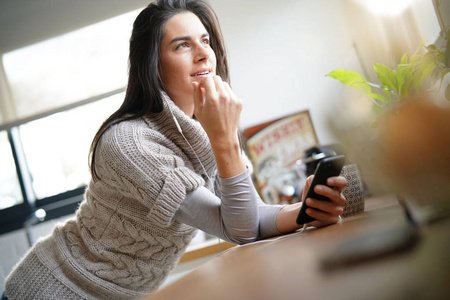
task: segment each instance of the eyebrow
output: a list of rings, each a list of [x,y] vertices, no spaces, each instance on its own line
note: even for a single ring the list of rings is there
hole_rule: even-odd
[[[190,40],[193,38],[190,36],[181,36],[179,37],[175,37],[175,38],[171,40],[169,44],[171,44],[178,41],[186,40]],[[207,33],[203,33],[205,34],[202,34],[201,38],[208,37],[209,37],[209,34]]]

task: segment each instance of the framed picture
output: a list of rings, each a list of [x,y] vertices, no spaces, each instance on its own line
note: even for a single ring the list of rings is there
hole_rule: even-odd
[[[302,172],[296,172],[296,162],[303,157],[304,151],[309,148],[318,145],[318,141],[314,127],[308,110],[305,110],[247,128],[243,132],[245,143],[246,151],[253,165],[253,177],[257,188],[263,200],[268,203],[280,203],[288,193],[283,193],[283,189],[290,188],[299,188],[299,184],[302,180]]]

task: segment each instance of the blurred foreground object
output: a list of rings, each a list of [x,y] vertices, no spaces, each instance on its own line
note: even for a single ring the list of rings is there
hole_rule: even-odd
[[[379,123],[379,130],[377,140],[377,150],[374,154],[382,172],[388,177],[387,184],[400,194],[410,198],[419,204],[440,204],[445,203],[450,204],[450,108],[437,105],[425,96],[416,96],[395,107],[383,116],[383,121]]]
[[[338,141],[346,147],[348,156],[353,162],[357,163],[364,181],[367,185],[369,194],[373,197],[388,193],[396,193],[399,199],[403,198],[416,216],[424,222],[428,222],[427,218],[435,218],[434,214],[446,215],[450,210],[450,103],[446,101],[438,101],[429,95],[424,94],[410,97],[386,110],[384,114],[378,119],[378,125],[375,129],[370,124],[369,110],[365,114],[350,113],[344,118],[330,117],[330,128],[334,133]]]

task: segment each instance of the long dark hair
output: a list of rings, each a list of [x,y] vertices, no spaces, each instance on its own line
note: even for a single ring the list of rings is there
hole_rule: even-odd
[[[202,0],[159,0],[148,5],[137,17],[134,21],[129,50],[129,75],[125,98],[120,108],[109,117],[101,126],[94,137],[90,150],[90,168],[93,179],[99,179],[95,169],[95,155],[99,141],[103,133],[111,126],[119,122],[140,117],[150,113],[160,113],[163,108],[163,99],[161,93],[165,88],[159,74],[160,62],[160,44],[163,38],[163,30],[166,23],[172,16],[184,12],[191,12],[198,17],[210,36],[210,44],[216,56],[216,73],[225,81],[229,82],[228,62],[222,34],[216,14],[208,4]]]

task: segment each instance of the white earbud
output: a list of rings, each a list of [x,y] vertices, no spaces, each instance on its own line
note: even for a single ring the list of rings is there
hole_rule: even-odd
[[[172,116],[176,126],[177,126],[179,132],[182,133],[182,130],[177,120],[173,114],[172,115]]]

